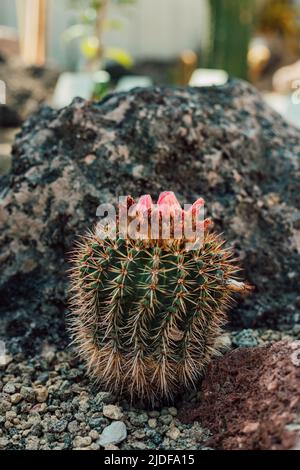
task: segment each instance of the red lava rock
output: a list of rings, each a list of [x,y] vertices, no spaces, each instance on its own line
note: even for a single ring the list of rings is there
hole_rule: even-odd
[[[203,427],[210,429],[213,435],[207,444],[213,447],[229,450],[281,450],[295,448],[299,445],[299,433],[287,430],[286,425],[293,423],[300,412],[300,367],[295,366],[292,361],[293,343],[285,340],[263,347],[235,350],[212,362],[208,369],[202,385],[202,397],[199,403],[192,407],[187,405],[181,411],[179,416],[184,423],[199,421]]]

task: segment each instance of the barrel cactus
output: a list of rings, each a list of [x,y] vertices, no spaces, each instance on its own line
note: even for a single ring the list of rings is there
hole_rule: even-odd
[[[140,224],[147,222],[148,236],[133,238],[129,231],[125,237],[117,230],[114,237],[100,235],[97,228],[83,237],[74,250],[74,265],[71,271],[72,285],[71,289],[70,330],[79,354],[86,362],[88,372],[101,386],[114,393],[153,404],[157,401],[171,401],[179,391],[188,390],[197,384],[212,356],[218,353],[222,347],[222,327],[226,320],[226,312],[233,301],[232,294],[236,292],[247,292],[250,288],[248,284],[238,281],[235,276],[238,270],[230,249],[226,248],[219,235],[210,232],[210,220],[206,219],[199,223],[196,215],[205,202],[201,199],[195,202],[189,211],[183,211],[173,193],[166,192],[160,195],[157,205],[153,204],[150,196],[142,196],[136,204],[131,197],[127,199],[127,208],[137,217]],[[193,240],[182,235],[175,238],[175,229],[184,225],[189,214],[191,218],[193,227],[200,223],[202,231],[202,242],[197,246],[199,231]],[[162,236],[163,222],[169,217],[171,230],[168,239]],[[150,230],[155,214],[159,223],[159,232],[151,239]],[[128,215],[128,219],[132,220],[133,216]]]

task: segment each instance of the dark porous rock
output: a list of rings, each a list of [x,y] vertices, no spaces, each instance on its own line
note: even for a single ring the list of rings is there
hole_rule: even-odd
[[[0,270],[1,322],[12,349],[17,350],[20,344],[29,351],[39,348],[45,340],[63,345],[67,339],[64,322],[67,306],[68,260],[75,238],[95,223],[97,205],[104,202],[116,202],[116,197],[128,194],[138,196],[142,193],[150,193],[155,199],[162,190],[174,190],[182,203],[191,203],[200,195],[206,199],[208,214],[214,218],[216,230],[232,243],[244,270],[243,274],[257,289],[248,299],[239,301],[231,315],[231,323],[236,327],[286,327],[299,323],[300,207],[299,161],[300,153],[300,133],[266,105],[254,88],[244,82],[232,81],[223,87],[178,89],[164,88],[136,89],[130,92],[111,95],[98,104],[78,99],[60,112],[44,107],[23,125],[13,147],[13,163],[10,178],[0,180],[1,205],[0,210]]]

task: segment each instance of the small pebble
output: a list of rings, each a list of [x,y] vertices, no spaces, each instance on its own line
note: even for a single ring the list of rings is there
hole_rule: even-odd
[[[96,441],[99,437],[99,433],[95,430],[91,430],[89,433],[89,435],[93,441]]]
[[[119,450],[119,446],[118,448],[117,446],[112,444],[107,444],[109,445],[105,446],[104,450],[112,451],[115,450]]]
[[[121,408],[115,405],[105,405],[103,408],[103,414],[104,416],[117,421],[121,420],[123,417],[124,416],[122,411]]]
[[[20,393],[16,393],[12,395],[11,396],[11,403],[15,405],[21,402],[23,398],[21,394]]]
[[[31,402],[33,403],[35,400],[35,393],[33,388],[29,387],[23,387],[25,386],[21,387],[20,392],[22,396],[26,401]]]
[[[47,401],[48,395],[48,391],[46,387],[44,386],[39,386],[35,388],[35,392],[36,400],[38,403],[42,403]]]
[[[9,440],[5,437],[0,437],[0,449],[5,449],[9,443]]]
[[[150,428],[155,429],[157,426],[157,420],[156,418],[152,418],[148,420],[148,424]]]
[[[9,382],[8,383],[7,382],[3,388],[2,392],[5,393],[12,395],[13,394],[16,392],[15,385],[13,383]]]
[[[89,446],[92,442],[92,440],[90,436],[83,437],[81,436],[76,436],[73,442],[73,446],[76,448],[85,448]]]
[[[177,415],[177,409],[174,407],[170,407],[169,409],[168,407],[168,412],[171,416],[176,417]]]
[[[179,439],[178,438],[180,435],[181,434],[179,429],[175,427],[172,427],[167,431],[166,436],[173,440]]]
[[[162,415],[164,416],[160,416],[159,421],[163,424],[168,425],[173,421],[173,417],[170,415]]]
[[[103,447],[105,447],[110,444],[118,444],[125,440],[127,437],[127,432],[126,425],[121,421],[113,421],[109,426],[104,429],[101,435],[99,440],[99,444]]]

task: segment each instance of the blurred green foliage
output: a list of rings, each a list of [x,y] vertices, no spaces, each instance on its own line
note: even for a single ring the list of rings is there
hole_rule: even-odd
[[[71,26],[64,32],[63,37],[64,41],[71,41],[76,39],[80,39],[80,49],[87,62],[91,63],[105,59],[111,60],[117,62],[126,68],[130,68],[134,64],[131,57],[123,48],[105,48],[103,44],[103,34],[110,29],[116,29],[120,30],[122,27],[122,21],[107,18],[107,10],[111,3],[122,6],[134,4],[137,0],[70,0],[72,6],[78,13],[76,23]]]

